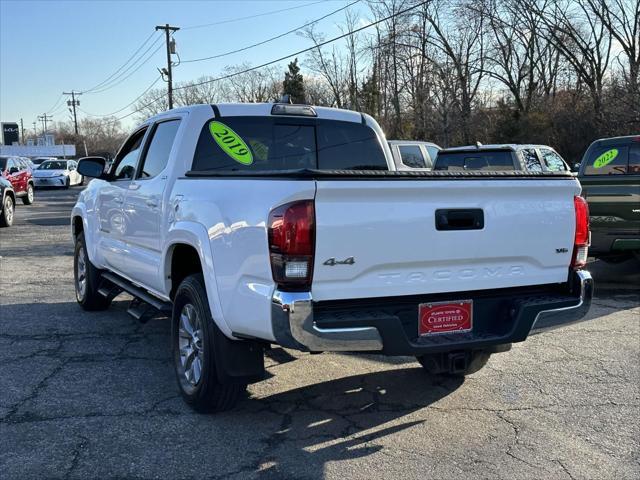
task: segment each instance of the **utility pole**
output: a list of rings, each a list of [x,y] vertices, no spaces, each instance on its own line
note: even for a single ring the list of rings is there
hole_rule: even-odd
[[[47,131],[47,121],[52,119],[52,115],[47,115],[46,113],[42,114],[44,115],[38,116],[38,120],[42,122],[43,124],[43,138]]]
[[[24,145],[24,129],[23,120],[21,117],[20,121],[21,131],[21,140],[20,144]]]
[[[36,138],[37,136],[37,122],[35,121],[31,124],[33,124],[34,134]]]
[[[74,124],[75,134],[78,135],[78,128],[76,110],[76,106],[79,106],[80,104],[79,100],[76,100],[75,97],[77,95],[82,95],[82,93],[80,92],[76,92],[72,90],[71,92],[63,92],[64,95],[71,95],[72,99],[73,100],[67,101],[67,105],[73,108],[73,112]]]
[[[161,72],[166,74],[168,83],[168,97],[169,109],[173,109],[173,99],[172,76],[172,69],[171,54],[175,52],[175,43],[172,43],[170,37],[170,33],[177,31],[181,28],[177,27],[168,25],[170,24],[166,24],[163,26],[156,26],[154,30],[164,30],[165,32],[166,45],[167,63],[167,67],[161,71]]]

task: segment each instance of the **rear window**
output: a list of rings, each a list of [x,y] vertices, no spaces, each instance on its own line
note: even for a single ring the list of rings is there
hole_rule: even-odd
[[[67,162],[65,161],[44,161],[46,162],[42,163],[39,169],[44,170],[63,170],[67,169]]]
[[[330,120],[263,117],[226,117],[209,121],[202,127],[191,170],[202,171],[258,171],[300,169],[344,170],[365,169],[387,170],[387,163],[382,149],[374,130],[363,124]]]
[[[591,152],[586,162],[584,169],[584,175],[618,175],[627,173],[629,153],[629,146],[613,146],[609,145],[596,148]]]
[[[494,171],[515,170],[511,151],[485,151],[463,152],[447,152],[439,151],[433,170],[459,171],[472,170]]]
[[[398,147],[401,157],[403,165],[413,168],[426,168],[427,166],[420,147],[417,145],[400,145]]]

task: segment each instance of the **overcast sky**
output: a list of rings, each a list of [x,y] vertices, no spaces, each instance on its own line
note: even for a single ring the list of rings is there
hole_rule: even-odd
[[[142,93],[158,76],[157,68],[166,66],[166,53],[159,33],[153,34],[154,25],[168,23],[184,28],[175,34],[178,52],[182,60],[214,55],[255,43],[302,25],[306,22],[323,16],[354,0],[319,0],[143,1],[112,0],[108,1],[58,1],[0,0],[0,120],[4,122],[24,120],[25,129],[32,128],[37,116],[47,112],[52,113],[55,121],[70,120],[70,115],[60,94],[64,91],[91,89],[118,70],[149,36],[153,35],[141,52],[153,45],[143,58],[149,57],[155,49],[160,48],[147,63],[120,84],[100,93],[85,94],[80,98],[82,110],[95,114],[104,114],[120,109]],[[217,75],[225,66],[245,62],[258,64],[310,46],[310,42],[295,33],[268,44],[224,58],[194,63],[183,63],[174,70],[174,81],[179,82],[205,75]],[[344,11],[322,20],[316,29],[330,37],[340,33],[336,25],[344,20]],[[290,8],[294,9],[285,12],[198,28],[187,28]],[[366,5],[356,4],[349,9],[368,17]],[[167,85],[159,82],[155,86]]]

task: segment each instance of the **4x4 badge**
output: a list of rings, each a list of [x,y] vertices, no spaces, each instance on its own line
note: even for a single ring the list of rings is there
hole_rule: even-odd
[[[356,262],[354,257],[349,257],[343,260],[337,260],[333,257],[323,262],[323,265],[331,266],[340,265],[352,265]]]

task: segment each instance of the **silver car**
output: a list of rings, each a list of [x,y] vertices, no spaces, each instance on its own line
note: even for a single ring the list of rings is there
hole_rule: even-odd
[[[73,160],[47,160],[40,165],[37,169],[33,171],[33,178],[35,187],[58,187],[67,188],[73,185],[81,185],[83,182],[83,177],[77,171],[77,163]]]

